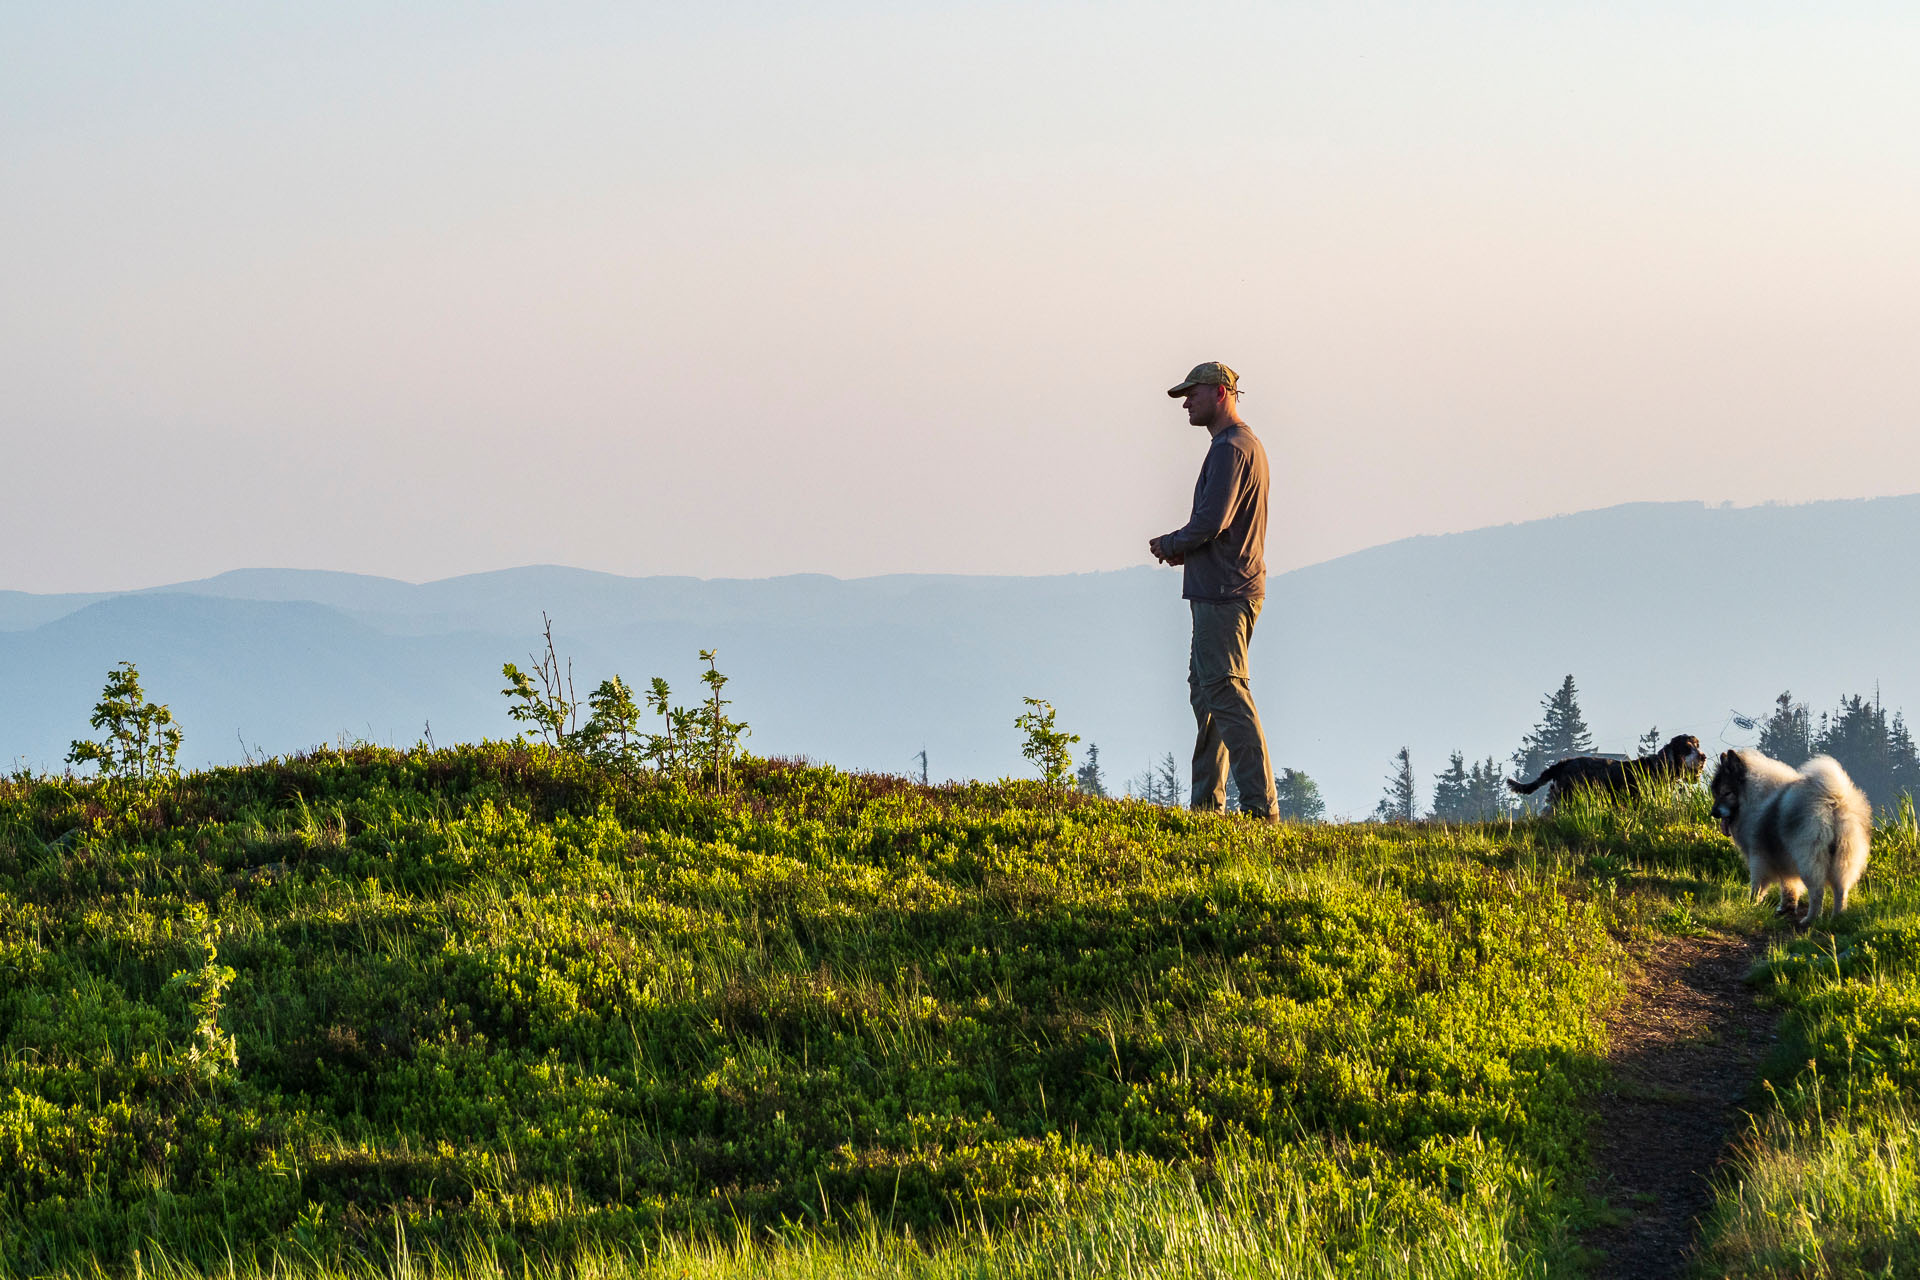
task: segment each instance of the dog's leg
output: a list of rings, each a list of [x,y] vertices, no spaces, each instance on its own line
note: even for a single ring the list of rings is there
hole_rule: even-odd
[[[1824,881],[1815,881],[1809,888],[1806,911],[1800,917],[1799,922],[1803,927],[1811,924],[1820,915],[1827,886]]]
[[[1846,910],[1848,895],[1847,883],[1836,874],[1831,883],[1833,895],[1833,909],[1835,916]]]

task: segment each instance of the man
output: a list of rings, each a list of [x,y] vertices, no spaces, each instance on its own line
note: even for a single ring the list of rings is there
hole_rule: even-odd
[[[1225,773],[1230,761],[1243,812],[1265,820],[1277,815],[1276,787],[1267,744],[1249,689],[1248,647],[1265,595],[1264,546],[1270,477],[1264,449],[1237,411],[1237,373],[1222,363],[1199,364],[1169,395],[1183,400],[1190,423],[1207,428],[1212,440],[1198,478],[1190,521],[1180,530],[1149,540],[1149,551],[1162,562],[1185,567],[1183,596],[1190,602],[1193,626],[1189,676],[1190,696],[1198,731],[1192,766],[1191,806],[1196,810],[1225,811]]]

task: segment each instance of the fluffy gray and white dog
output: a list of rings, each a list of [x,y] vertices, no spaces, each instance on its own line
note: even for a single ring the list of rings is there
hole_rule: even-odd
[[[1713,816],[1746,856],[1755,900],[1760,900],[1769,885],[1780,885],[1779,915],[1790,914],[1804,891],[1811,895],[1797,923],[1807,925],[1821,912],[1825,891],[1832,890],[1834,912],[1844,911],[1849,893],[1868,862],[1872,809],[1866,797],[1833,758],[1819,755],[1797,769],[1752,750],[1725,751],[1712,780]]]

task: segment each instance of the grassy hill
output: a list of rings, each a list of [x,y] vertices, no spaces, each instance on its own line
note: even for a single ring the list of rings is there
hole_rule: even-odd
[[[65,779],[0,782],[0,1270],[21,1275],[183,1272],[744,1275],[1578,1275],[1581,1229],[1612,1212],[1590,1193],[1589,1115],[1609,1076],[1606,1013],[1641,944],[1664,933],[1777,930],[1758,982],[1789,1014],[1752,1143],[1730,1177],[1705,1245],[1715,1274],[1801,1274],[1920,1261],[1913,1102],[1920,1080],[1920,866],[1911,823],[1883,830],[1856,908],[1833,930],[1797,937],[1745,902],[1736,854],[1701,818],[1699,798],[1501,826],[1279,827],[1059,794],[1025,782],[933,788],[775,761],[750,761],[726,796],[652,778],[617,779],[537,748],[494,744],[437,751],[352,748],[198,773],[136,798]]]

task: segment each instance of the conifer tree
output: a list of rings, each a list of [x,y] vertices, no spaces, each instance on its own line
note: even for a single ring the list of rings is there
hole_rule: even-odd
[[[1099,761],[1099,750],[1097,744],[1089,742],[1085,762],[1076,772],[1076,781],[1078,789],[1083,793],[1105,799],[1108,795]]]
[[[1403,746],[1394,758],[1394,768],[1387,778],[1385,793],[1374,811],[1373,819],[1384,822],[1410,822],[1416,819],[1416,786],[1410,759],[1410,748]]]
[[[1817,753],[1832,756],[1882,815],[1897,813],[1903,795],[1920,795],[1920,755],[1902,713],[1888,713],[1877,690],[1872,700],[1858,694],[1842,697],[1834,711],[1813,718],[1806,703],[1793,700],[1790,692],[1781,692],[1756,744],[1760,752],[1797,768]]]
[[[1150,803],[1170,807],[1181,807],[1185,804],[1175,757],[1170,751],[1156,764],[1150,763],[1145,770],[1128,783],[1128,794],[1145,800]]]
[[[1876,810],[1887,811],[1897,806],[1891,747],[1891,727],[1877,692],[1872,702],[1857,694],[1842,698],[1839,707],[1830,715],[1823,714],[1812,744],[1813,753],[1832,756],[1875,805]]]
[[[1533,779],[1548,766],[1559,760],[1591,753],[1593,749],[1592,737],[1579,705],[1577,688],[1573,676],[1568,674],[1558,689],[1542,700],[1543,718],[1523,739],[1512,760],[1521,779]],[[1537,806],[1544,804],[1544,791],[1529,799]]]
[[[1895,713],[1889,731],[1889,759],[1892,791],[1888,808],[1897,813],[1902,797],[1920,798],[1920,753],[1916,752],[1915,741],[1905,722],[1902,714]]]
[[[1305,772],[1285,767],[1275,778],[1278,816],[1287,820],[1312,823],[1322,821],[1325,815],[1325,805],[1316,783]]]
[[[1448,769],[1436,777],[1432,817],[1448,821],[1465,822],[1491,821],[1507,816],[1513,810],[1512,799],[1496,759],[1490,756],[1469,766],[1462,752],[1457,750],[1450,756]]]
[[[1657,725],[1649,728],[1637,741],[1635,754],[1642,757],[1650,755],[1659,750],[1664,744]]]
[[[1456,749],[1450,755],[1448,768],[1436,777],[1431,813],[1432,818],[1445,821],[1469,821],[1472,817],[1467,806],[1471,783],[1463,752]]]
[[[1182,785],[1175,757],[1170,751],[1162,759],[1156,770],[1156,780],[1161,797],[1161,803],[1169,807],[1183,807]]]
[[[1150,804],[1160,804],[1153,767],[1150,763],[1142,773],[1131,778],[1126,785],[1127,796],[1141,799]]]
[[[1776,699],[1774,711],[1762,729],[1757,748],[1761,753],[1796,767],[1806,762],[1813,753],[1813,737],[1812,720],[1807,703],[1794,703],[1790,691],[1783,691]]]
[[[1511,816],[1515,808],[1513,796],[1495,758],[1491,755],[1483,761],[1476,763],[1470,771],[1465,803],[1465,809],[1473,820],[1488,821]]]

